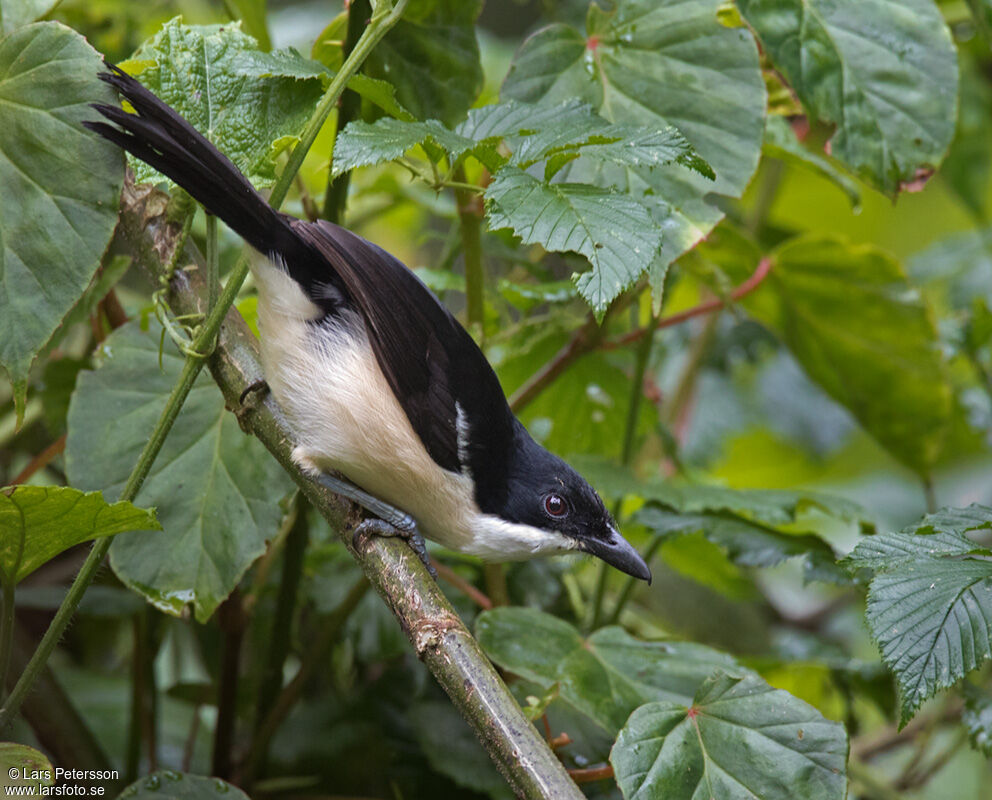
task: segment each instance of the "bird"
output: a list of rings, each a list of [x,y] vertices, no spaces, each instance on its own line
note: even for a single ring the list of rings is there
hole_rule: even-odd
[[[489,561],[515,561],[562,553],[589,553],[627,574],[650,583],[651,573],[640,553],[622,536],[600,496],[576,470],[534,440],[511,410],[495,372],[470,334],[410,269],[386,251],[349,230],[326,221],[308,222],[275,210],[227,157],[178,113],[133,77],[109,63],[99,74],[133,109],[101,103],[91,105],[104,118],[81,123],[171,179],[245,240],[253,251],[250,264],[257,288],[262,367],[266,382],[296,439],[291,458],[311,479],[354,501],[374,515],[363,523],[365,533],[404,536],[426,564],[425,537],[447,548]]]

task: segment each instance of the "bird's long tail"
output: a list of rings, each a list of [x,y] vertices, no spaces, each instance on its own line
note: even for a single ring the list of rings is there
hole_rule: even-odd
[[[133,78],[110,64],[110,72],[100,73],[100,78],[113,87],[127,100],[137,113],[129,113],[115,106],[94,103],[93,108],[110,122],[82,122],[84,126],[118,145],[174,181],[257,250],[267,254],[279,249],[279,240],[285,236],[292,238],[286,219],[271,207],[233,163],[181,116]]]

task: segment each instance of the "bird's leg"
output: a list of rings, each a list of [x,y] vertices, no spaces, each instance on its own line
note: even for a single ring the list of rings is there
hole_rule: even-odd
[[[314,481],[335,493],[350,499],[378,517],[365,519],[357,527],[353,535],[353,543],[366,534],[384,537],[399,537],[404,539],[436,580],[437,574],[427,554],[425,541],[417,526],[416,521],[408,514],[366,492],[349,481],[334,476],[319,468],[303,447],[296,447],[293,452],[293,459]]]

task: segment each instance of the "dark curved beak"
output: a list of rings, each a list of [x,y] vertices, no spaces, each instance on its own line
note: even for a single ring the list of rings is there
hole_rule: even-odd
[[[581,540],[581,549],[601,559],[612,566],[627,574],[639,579],[644,580],[650,585],[652,578],[651,572],[647,564],[638,552],[616,529],[611,527],[609,531],[609,537],[605,539],[595,538],[585,538]]]

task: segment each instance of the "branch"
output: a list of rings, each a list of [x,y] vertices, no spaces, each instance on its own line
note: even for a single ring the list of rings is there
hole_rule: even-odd
[[[510,398],[510,408],[517,413],[531,402],[563,373],[573,363],[584,355],[597,349],[613,350],[641,340],[650,331],[678,325],[690,319],[720,310],[728,306],[729,302],[721,298],[715,298],[684,311],[658,319],[654,325],[639,329],[613,340],[603,340],[603,330],[591,316],[583,326],[578,329],[567,344],[546,364],[520,387]],[[771,272],[772,264],[771,259],[763,258],[751,276],[732,291],[729,297],[730,302],[739,300],[756,289]]]
[[[581,800],[583,796],[522,711],[487,658],[412,550],[397,538],[364,537],[353,543],[352,531],[360,516],[358,509],[304,477],[291,458],[293,436],[270,395],[238,413],[244,429],[255,435],[299,485],[302,492],[328,521],[363,568],[371,584],[391,608],[416,651],[468,721],[511,787],[523,798],[557,798]],[[159,253],[171,253],[180,231],[166,221],[160,193],[151,188],[126,186],[122,200],[121,233],[131,244],[141,264],[158,278],[167,262]],[[239,395],[261,376],[257,341],[237,311],[230,310],[221,328],[217,348],[207,364],[230,408],[240,408]],[[176,270],[167,299],[176,315],[203,313],[205,292],[200,271]]]

